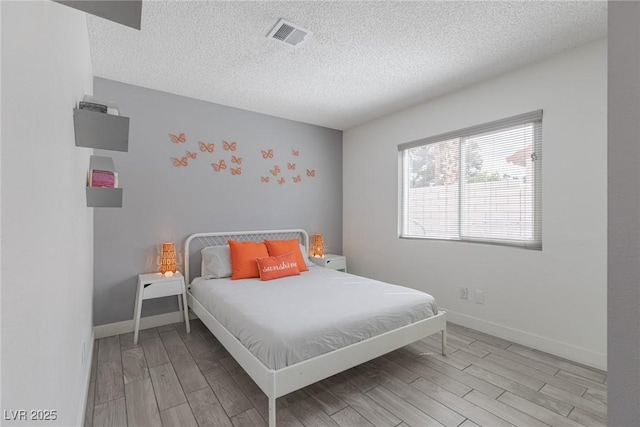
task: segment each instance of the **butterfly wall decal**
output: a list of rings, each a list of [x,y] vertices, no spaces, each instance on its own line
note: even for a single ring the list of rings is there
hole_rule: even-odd
[[[169,134],[172,142],[177,144],[180,143],[186,143],[186,138],[185,133],[181,133],[178,135],[176,135],[171,133]]]
[[[265,150],[261,150],[262,156],[264,159],[273,158],[274,154],[273,149],[269,148],[271,149]]]
[[[181,167],[184,166],[184,167],[188,166],[188,159],[186,156],[181,158],[172,157],[173,165],[177,167]]]
[[[269,183],[270,181],[270,177],[268,176],[261,176],[261,182],[265,183]]]
[[[215,149],[215,143],[206,144],[205,142],[199,141],[199,145],[200,151],[205,152],[213,153]]]
[[[242,168],[240,167],[236,168],[230,168],[231,174],[234,175],[241,175],[242,171]]]
[[[281,185],[285,183],[285,179],[286,178],[282,177],[276,181]]]
[[[222,159],[217,163],[211,163],[211,165],[213,168],[215,172],[220,172],[218,171],[228,168],[224,159]]]
[[[294,163],[289,163],[288,161],[287,166],[289,170],[295,170],[296,168],[296,164]]]
[[[230,143],[226,141],[223,141],[223,147],[225,151],[236,151],[237,147],[237,142],[234,141]]]
[[[299,175],[293,177],[293,181],[294,183],[298,183],[301,182],[302,177]]]
[[[299,155],[299,150],[292,150],[292,155],[298,157]]]
[[[198,154],[199,153],[194,153],[190,151],[186,151],[186,156],[184,156],[192,159],[196,159]]]
[[[242,164],[243,158],[241,157],[237,157],[234,155],[232,155],[231,162],[239,165]]]
[[[280,172],[281,171],[279,166],[277,165],[273,168],[275,169],[271,169],[270,172],[273,176],[277,176]]]
[[[309,170],[308,168],[306,171],[307,176],[310,177],[315,177],[316,172],[315,169]]]

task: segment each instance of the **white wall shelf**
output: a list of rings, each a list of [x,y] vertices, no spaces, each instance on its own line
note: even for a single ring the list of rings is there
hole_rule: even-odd
[[[86,190],[88,207],[122,207],[122,197],[123,193],[122,188],[113,188],[93,187],[87,186]],[[90,156],[90,171],[94,169],[111,171],[116,172],[115,166],[112,158],[103,156]]]
[[[86,188],[87,200],[87,207],[122,207],[122,202],[123,188],[110,188],[88,187]]]
[[[128,152],[129,118],[110,114],[74,108],[73,112],[74,118],[75,146],[106,150]],[[86,186],[87,207],[122,207],[122,200],[123,192],[122,188],[107,188]],[[112,158],[103,156],[91,156],[90,161],[89,171],[94,169],[116,171]]]
[[[142,0],[137,0],[117,1],[119,0],[103,1],[54,0],[54,1],[108,20],[139,30],[141,29],[141,18]]]
[[[76,146],[101,149],[106,150],[128,152],[129,122],[129,117],[118,116],[104,113],[74,108],[74,115],[75,139]]]

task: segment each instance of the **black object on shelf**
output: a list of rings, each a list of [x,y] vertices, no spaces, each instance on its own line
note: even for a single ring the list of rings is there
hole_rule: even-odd
[[[79,102],[79,109],[103,113],[107,113],[108,108],[107,105],[88,102],[81,102],[83,101]]]

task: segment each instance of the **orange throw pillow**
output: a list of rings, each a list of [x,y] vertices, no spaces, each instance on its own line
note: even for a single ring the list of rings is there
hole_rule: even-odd
[[[290,252],[283,255],[261,258],[257,258],[257,263],[261,281],[265,281],[295,275],[299,275],[300,273],[294,252]]]
[[[228,242],[230,249],[232,272],[231,280],[247,278],[255,278],[260,277],[258,270],[256,259],[269,256],[267,248],[263,242],[241,242],[230,240]]]
[[[296,261],[300,272],[308,271],[304,258],[300,250],[300,243],[296,238],[291,240],[265,240],[264,243],[266,246],[270,257],[286,254],[290,252],[293,252],[296,258]]]

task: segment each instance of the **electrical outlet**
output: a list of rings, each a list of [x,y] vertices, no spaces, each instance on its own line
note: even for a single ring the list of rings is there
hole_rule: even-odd
[[[475,302],[478,304],[484,304],[484,291],[476,289],[475,292]]]
[[[468,288],[466,287],[459,287],[459,297],[462,299],[468,299]]]

